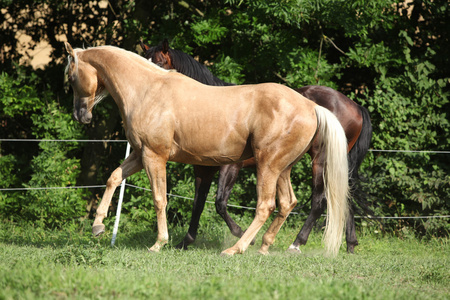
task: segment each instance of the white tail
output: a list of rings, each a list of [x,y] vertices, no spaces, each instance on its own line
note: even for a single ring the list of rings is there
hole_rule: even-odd
[[[348,198],[349,194],[348,177],[348,166],[347,153],[348,145],[344,130],[335,116],[325,108],[316,105],[315,109],[318,121],[318,137],[320,141],[320,153],[324,166],[324,174],[325,194],[327,201],[327,214],[324,240],[327,253],[333,256],[337,255],[342,242],[342,238],[348,214]]]

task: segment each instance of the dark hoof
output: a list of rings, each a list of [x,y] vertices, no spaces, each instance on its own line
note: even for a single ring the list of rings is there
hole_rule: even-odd
[[[357,241],[355,244],[351,244],[347,243],[347,252],[350,254],[354,254],[354,249],[356,245],[357,247],[358,243]]]
[[[105,225],[101,224],[99,225],[94,225],[92,229],[92,232],[95,237],[97,237],[104,233],[105,231]]]
[[[181,242],[175,246],[177,249],[181,249],[185,250],[189,249],[187,247],[195,241],[195,237],[194,239],[189,233],[187,233],[182,242]]]
[[[180,243],[175,246],[175,248],[182,250],[187,250],[188,248],[187,249],[187,244],[184,243],[184,241]]]

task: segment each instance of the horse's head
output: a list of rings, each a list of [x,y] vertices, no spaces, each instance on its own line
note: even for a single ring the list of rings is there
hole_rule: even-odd
[[[97,71],[91,64],[81,61],[77,54],[73,49],[70,44],[66,42],[65,47],[68,54],[68,64],[66,68],[66,73],[73,90],[74,98],[73,102],[74,106],[73,116],[75,120],[81,123],[86,124],[90,123],[92,119],[92,110],[95,104],[99,102],[104,96],[104,87],[97,75]]]
[[[166,38],[162,43],[157,46],[153,47],[151,47],[145,44],[141,41],[140,40],[140,45],[145,54],[144,55],[145,58],[150,60],[157,65],[163,68],[168,70],[173,69],[175,69],[172,63],[172,60],[169,53],[170,48],[169,47],[168,41]]]

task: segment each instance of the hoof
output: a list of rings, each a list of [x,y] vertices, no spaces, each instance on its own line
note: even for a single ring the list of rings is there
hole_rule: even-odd
[[[221,256],[233,256],[235,254],[243,254],[245,251],[245,249],[239,249],[239,248],[235,246],[230,248],[229,248],[223,251],[222,250]]]
[[[165,242],[157,242],[150,248],[148,248],[148,251],[151,253],[156,253],[160,252],[160,251],[167,243],[167,241],[163,241]]]
[[[175,248],[181,250],[188,250],[188,249],[187,245],[188,246],[183,240],[182,242],[176,245]]]
[[[185,250],[189,249],[187,247],[195,241],[195,238],[194,238],[188,233],[183,240],[183,241],[176,245],[175,248]]]
[[[92,232],[95,237],[97,237],[104,233],[105,231],[105,226],[104,224],[100,224],[98,225],[94,225],[92,229]]]
[[[295,254],[301,254],[301,251],[299,247],[297,246],[292,245],[286,250],[288,253]]]
[[[258,251],[258,253],[262,255],[266,255],[269,254],[269,248],[270,246],[266,244],[263,243]]]
[[[358,244],[357,240],[356,242],[351,243],[347,242],[347,252],[350,254],[354,254],[355,245],[356,247]]]
[[[234,255],[233,253],[230,253],[225,250],[226,251],[222,251],[220,255],[222,257],[230,257]]]

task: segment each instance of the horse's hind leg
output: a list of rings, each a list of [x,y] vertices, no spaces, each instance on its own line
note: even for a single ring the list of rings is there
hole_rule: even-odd
[[[354,253],[354,249],[358,244],[356,233],[356,230],[354,217],[354,213],[352,208],[350,208],[346,225],[346,234],[347,252],[352,254]]]
[[[231,255],[243,253],[248,247],[268,218],[275,209],[276,204],[275,199],[276,185],[279,175],[270,170],[268,166],[263,169],[258,166],[257,177],[257,190],[258,200],[254,219],[239,241],[232,247],[223,251],[221,255]]]
[[[313,165],[313,183],[311,203],[311,210],[305,222],[292,245],[289,247],[288,251],[295,252],[301,252],[299,246],[306,244],[310,233],[313,227],[317,220],[321,215],[324,211],[326,207],[326,200],[324,192],[323,169],[323,165],[314,160]]]
[[[135,173],[139,171],[143,168],[140,155],[139,157],[134,150],[123,163],[116,169],[112,173],[107,182],[107,186],[101,201],[100,205],[98,206],[96,216],[94,222],[92,231],[94,236],[98,236],[105,232],[105,227],[103,223],[103,219],[107,216],[108,209],[113,195],[115,190],[121,183],[125,179]]]
[[[186,250],[188,245],[192,244],[195,240],[197,234],[200,217],[203,211],[207,196],[210,189],[211,183],[215,173],[217,172],[217,167],[194,166],[194,173],[196,178],[195,183],[195,195],[191,219],[188,232],[185,236],[182,242],[175,246],[177,248]]]
[[[322,172],[322,166],[313,162],[313,184],[311,204],[311,211],[292,245],[289,247],[288,251],[295,252],[301,252],[299,247],[306,244],[311,231],[317,220],[325,210],[326,206],[326,200],[324,192],[324,188]],[[351,208],[347,218],[346,227],[346,231],[347,253],[354,253],[354,247],[358,245],[353,211]]]
[[[291,168],[284,171],[280,176],[278,180],[277,187],[277,192],[279,207],[279,212],[266,232],[263,237],[261,247],[259,251],[262,254],[268,254],[268,248],[273,244],[276,235],[279,231],[282,225],[292,210],[297,204],[297,200],[293,191],[290,179],[290,174]]]

